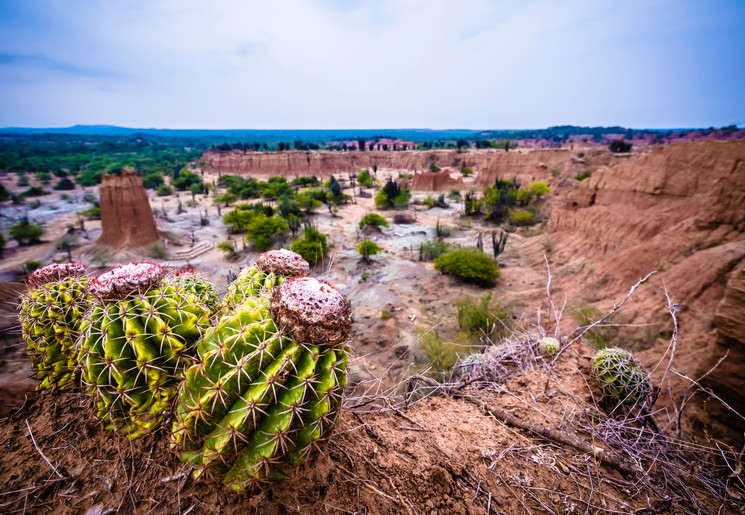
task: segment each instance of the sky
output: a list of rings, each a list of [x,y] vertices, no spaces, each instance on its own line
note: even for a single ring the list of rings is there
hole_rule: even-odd
[[[78,124],[102,124],[141,128],[204,129],[298,129],[407,128],[529,129],[561,125],[618,125],[637,128],[688,128],[745,124],[745,0],[120,0],[0,0],[0,127],[63,127]]]

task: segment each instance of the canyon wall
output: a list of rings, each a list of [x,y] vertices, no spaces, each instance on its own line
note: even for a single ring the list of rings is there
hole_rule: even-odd
[[[588,180],[570,185],[567,191],[554,199],[547,229],[555,244],[551,259],[558,267],[588,270],[567,277],[564,283],[592,300],[619,298],[636,280],[653,270],[660,271],[647,287],[639,290],[626,312],[628,323],[649,324],[660,331],[657,339],[652,337],[641,357],[652,368],[666,352],[671,323],[659,325],[660,320],[671,320],[665,306],[665,291],[677,305],[680,333],[674,366],[680,373],[696,379],[708,372],[724,355],[728,356],[702,383],[741,413],[745,413],[745,336],[742,329],[745,312],[743,268],[745,264],[745,140],[725,142],[695,142],[674,144],[597,169]],[[700,400],[687,408],[685,420],[699,434],[718,434],[741,444],[745,424],[720,402]],[[671,372],[668,376],[678,397],[661,394],[659,402],[670,410],[691,382]],[[664,362],[656,371],[658,379],[665,367]]]
[[[213,151],[205,152],[200,159],[204,162],[204,171],[209,173],[248,176],[263,178],[278,176],[287,177],[308,176],[327,177],[334,174],[347,173],[361,169],[372,170],[374,165],[380,170],[399,170],[414,173],[427,172],[433,163],[440,168],[444,174],[457,173],[463,165],[473,168],[477,175],[476,187],[492,185],[497,177],[516,177],[525,183],[552,175],[578,173],[582,170],[612,163],[617,159],[605,150],[588,150],[581,152],[560,150],[515,150],[508,152],[493,150],[469,150],[465,151],[449,150],[382,152],[334,152],[312,151],[268,152],[245,152],[237,150],[227,152]],[[425,190],[433,186],[447,189],[453,186],[449,181],[425,181],[419,187]]]

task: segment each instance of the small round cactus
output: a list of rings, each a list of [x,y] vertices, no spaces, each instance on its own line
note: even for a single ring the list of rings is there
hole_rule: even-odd
[[[347,378],[348,349],[345,342],[351,330],[352,318],[348,301],[332,286],[310,278],[289,279],[273,290],[271,299],[266,295],[250,297],[222,318],[205,336],[198,346],[199,362],[189,368],[181,388],[172,433],[173,446],[181,451],[181,459],[195,466],[194,476],[199,477],[207,470],[225,473],[224,482],[236,491],[288,475],[296,465],[308,459],[329,436],[336,420]],[[308,325],[320,323],[315,329]]]
[[[196,297],[162,281],[166,273],[162,266],[151,263],[135,263],[119,267],[91,281],[89,289],[97,301],[84,322],[84,333],[80,340],[78,358],[88,390],[96,398],[97,414],[107,425],[107,429],[119,430],[129,438],[134,439],[156,428],[170,410],[170,404],[177,391],[177,378],[193,360],[196,343],[209,325],[209,311]]]
[[[648,398],[652,391],[652,387],[649,374],[633,354],[625,349],[612,347],[599,350],[594,356],[592,362],[592,370],[602,389],[604,394],[618,404],[633,405],[642,402]]]
[[[36,377],[40,380],[39,389],[55,388],[63,390],[75,385],[76,358],[75,343],[79,336],[84,315],[91,305],[91,299],[86,288],[88,281],[85,266],[78,263],[48,264],[28,276],[29,291],[22,296],[20,317],[22,338],[26,344]]]
[[[555,338],[551,337],[545,337],[540,340],[539,345],[539,350],[544,354],[548,356],[553,356],[560,350],[560,345],[559,341]]]
[[[275,286],[280,284],[288,277],[307,276],[310,270],[310,265],[299,254],[285,249],[267,251],[260,255],[254,264],[243,269],[236,279],[229,285],[227,293],[220,306],[219,313],[225,314],[248,298],[267,293]]]

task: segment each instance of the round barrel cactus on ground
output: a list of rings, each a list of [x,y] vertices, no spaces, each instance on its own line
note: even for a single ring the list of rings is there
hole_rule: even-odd
[[[652,387],[649,374],[643,366],[631,352],[620,348],[611,347],[596,351],[592,361],[592,369],[605,395],[616,403],[632,406],[644,402],[652,392]]]
[[[181,451],[181,458],[195,467],[194,476],[199,478],[207,469],[226,474],[223,481],[235,490],[241,491],[265,481],[284,478],[296,465],[308,459],[330,435],[340,407],[347,380],[346,369],[349,353],[346,343],[353,322],[348,300],[331,285],[306,276],[287,279],[272,290],[271,297],[262,295],[248,298],[232,312],[222,317],[198,345],[199,362],[188,369],[181,387],[172,436],[174,446]]]
[[[210,312],[196,297],[162,281],[166,270],[159,265],[150,263],[136,263],[119,267],[91,281],[88,288],[97,301],[84,323],[84,333],[81,338],[78,358],[83,371],[83,380],[91,394],[95,396],[98,416],[107,424],[106,428],[120,431],[131,439],[137,438],[158,426],[169,412],[171,402],[176,394],[178,380],[185,368],[193,362],[196,344],[209,325]]]
[[[288,277],[307,276],[311,267],[300,255],[285,249],[267,251],[260,255],[254,264],[243,269],[236,279],[229,286],[225,297],[220,306],[220,313],[224,314],[242,303],[245,299],[269,292],[274,287],[280,284]]]
[[[63,390],[75,385],[76,358],[75,343],[79,336],[84,315],[91,305],[91,299],[86,290],[88,279],[85,275],[85,266],[78,263],[48,264],[28,276],[29,291],[22,296],[20,315],[22,338],[26,344],[36,377],[40,381],[39,389],[57,388]]]

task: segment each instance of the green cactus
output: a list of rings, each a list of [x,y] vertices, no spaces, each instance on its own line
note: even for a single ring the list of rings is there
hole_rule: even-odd
[[[188,369],[181,387],[172,434],[173,447],[181,451],[181,459],[195,466],[194,476],[199,477],[208,469],[225,473],[224,482],[236,491],[285,476],[298,464],[308,459],[330,435],[341,404],[341,396],[347,382],[346,369],[349,351],[345,344],[352,322],[350,306],[346,298],[330,285],[308,277],[296,277],[285,281],[268,295],[247,298],[234,312],[222,317],[198,345],[199,362]]]
[[[76,375],[76,358],[75,343],[79,336],[84,315],[91,305],[91,299],[86,290],[88,279],[85,275],[85,267],[80,263],[49,264],[35,271],[28,277],[29,291],[22,296],[20,314],[22,338],[26,344],[36,377],[40,382],[38,389],[56,388],[62,390],[74,387]]]
[[[594,356],[592,362],[592,369],[596,378],[599,382],[604,394],[618,404],[633,405],[645,401],[651,394],[652,388],[649,374],[633,354],[626,350],[614,347],[600,350]]]
[[[560,348],[560,342],[556,338],[550,337],[545,337],[540,340],[539,345],[539,350],[544,354],[548,356],[552,356],[556,355]]]
[[[166,270],[159,265],[150,263],[136,263],[119,267],[91,281],[88,288],[97,301],[84,323],[84,332],[80,341],[78,359],[82,368],[83,381],[96,400],[98,417],[106,423],[106,428],[120,431],[132,440],[157,427],[169,411],[171,402],[176,394],[178,378],[186,367],[194,361],[196,343],[209,326],[209,310],[193,295],[182,291],[162,281]]]
[[[174,276],[168,277],[165,281],[175,288],[194,295],[213,313],[217,310],[217,293],[213,285],[206,279],[191,268],[187,268],[178,271]]]
[[[243,269],[236,279],[229,285],[227,293],[220,306],[219,313],[226,314],[242,303],[245,299],[267,293],[280,284],[288,277],[305,276],[309,273],[310,268],[308,263],[300,255],[285,249],[268,251],[260,255],[256,262],[252,265]]]

